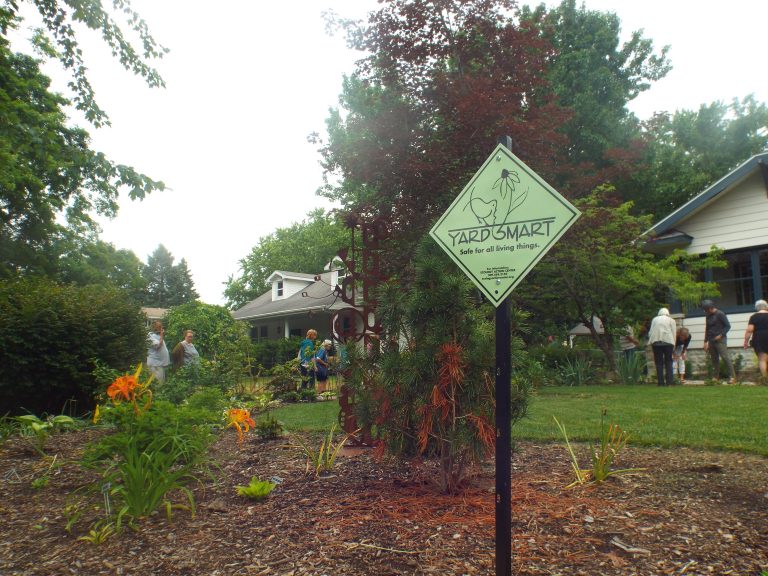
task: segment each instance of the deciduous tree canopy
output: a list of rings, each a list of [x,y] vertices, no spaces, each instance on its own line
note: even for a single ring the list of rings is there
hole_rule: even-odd
[[[297,222],[286,228],[279,228],[274,232],[261,238],[248,255],[240,261],[241,274],[238,278],[230,277],[224,293],[229,307],[238,308],[263,293],[267,288],[266,280],[274,271],[279,270],[313,274],[318,273],[331,261],[340,249],[348,245],[350,241],[350,232],[330,214],[321,209],[317,209],[308,213],[305,220]]]
[[[344,83],[339,108],[328,119],[328,140],[321,147],[326,173],[340,177],[339,185],[328,184],[322,192],[363,216],[383,217],[390,223],[395,241],[388,251],[387,263],[399,270],[410,256],[417,239],[454,198],[491,151],[500,135],[512,136],[515,153],[563,193],[570,196],[585,195],[619,164],[617,150],[630,157],[637,130],[624,105],[668,69],[664,54],[654,55],[651,43],[638,33],[621,46],[616,16],[577,8],[568,0],[555,9],[515,12],[516,3],[504,0],[446,0],[441,2],[389,0],[363,24],[344,23],[350,44],[367,53]]]
[[[83,236],[97,228],[90,216],[95,213],[111,217],[117,213],[119,192],[124,189],[132,199],[140,199],[152,191],[164,189],[164,184],[136,171],[131,167],[115,163],[100,153],[90,149],[90,137],[84,129],[69,126],[65,110],[70,101],[50,91],[50,80],[40,72],[38,59],[11,50],[7,36],[8,31],[15,26],[19,3],[11,0],[0,0],[0,278],[22,273],[55,274],[56,246],[66,236]],[[60,57],[66,66],[72,69],[76,104],[96,126],[107,122],[106,117],[93,100],[71,24],[72,20],[84,22],[92,28],[99,28],[123,65],[146,78],[150,85],[159,83],[158,77],[144,62],[156,50],[150,36],[145,35],[145,57],[131,50],[114,23],[104,11],[99,0],[94,2],[33,0],[34,4],[41,12],[46,29],[37,32],[36,43],[44,55]],[[59,52],[44,38],[50,33]],[[137,20],[133,25],[146,32],[143,22]],[[126,5],[129,15],[136,16]]]
[[[663,217],[704,190],[742,162],[754,155],[768,149],[768,107],[750,95],[741,100],[735,99],[729,104],[718,102],[701,105],[698,110],[680,110],[672,114],[665,112],[659,113],[646,123],[647,148],[646,153],[648,169],[634,172],[632,185],[624,188],[624,197],[633,200],[639,212],[653,214],[658,218]]]
[[[595,344],[604,352],[609,366],[615,367],[614,339],[627,324],[651,315],[661,302],[669,304],[673,299],[698,304],[704,296],[716,293],[716,286],[700,280],[700,270],[721,266],[720,251],[714,250],[705,256],[691,255],[679,250],[661,259],[644,250],[641,236],[652,224],[650,217],[631,215],[632,203],[621,203],[613,187],[603,186],[589,196],[575,201],[575,205],[582,213],[579,219],[536,267],[513,296],[524,307],[541,315],[579,321],[590,328]],[[597,318],[603,323],[604,333],[599,335],[593,328],[593,318]]]

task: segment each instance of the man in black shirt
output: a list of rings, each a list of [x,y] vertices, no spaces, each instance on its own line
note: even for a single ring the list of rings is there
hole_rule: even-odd
[[[719,379],[719,374],[720,358],[722,357],[729,374],[729,383],[736,383],[734,367],[727,346],[727,332],[730,330],[731,326],[725,313],[716,308],[712,300],[704,300],[701,305],[706,313],[706,323],[704,339],[704,350],[709,353],[712,363],[715,379]]]

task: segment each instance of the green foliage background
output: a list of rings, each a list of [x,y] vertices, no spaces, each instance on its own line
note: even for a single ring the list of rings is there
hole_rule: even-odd
[[[93,407],[93,397],[99,386],[93,374],[95,358],[115,369],[126,371],[142,359],[146,353],[145,319],[138,305],[122,291],[112,287],[98,286],[79,287],[58,285],[47,279],[23,279],[0,283],[0,412],[60,413],[69,398],[77,401],[76,410],[80,412]]]

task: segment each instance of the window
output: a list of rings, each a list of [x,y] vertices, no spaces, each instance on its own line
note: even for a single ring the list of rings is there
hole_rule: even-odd
[[[259,333],[259,335],[260,339],[264,339],[268,338],[268,326],[264,325],[266,326],[260,326]]]
[[[278,280],[277,283],[277,296],[279,297],[283,296],[283,280]]]
[[[711,281],[717,282],[720,288],[721,295],[718,299],[718,306],[724,309],[744,307],[751,308],[756,300],[762,298],[768,298],[768,247],[759,249],[724,254],[727,264],[726,268],[715,269],[711,271]]]

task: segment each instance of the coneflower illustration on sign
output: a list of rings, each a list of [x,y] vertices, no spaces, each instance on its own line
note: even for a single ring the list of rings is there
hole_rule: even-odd
[[[570,203],[503,145],[499,145],[430,230],[430,235],[497,307],[504,299],[577,219],[580,213]]]
[[[465,208],[469,207],[480,224],[491,225],[506,223],[510,214],[526,200],[528,189],[516,194],[515,184],[521,182],[518,173],[504,168],[501,172],[501,176],[494,183],[491,189],[477,194],[474,186],[470,193],[470,199]]]

